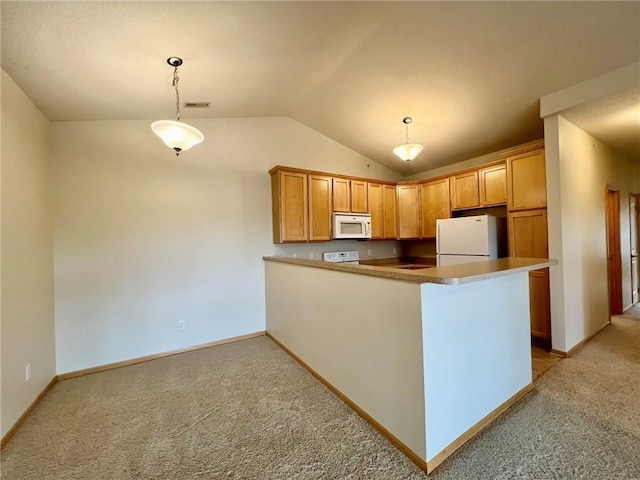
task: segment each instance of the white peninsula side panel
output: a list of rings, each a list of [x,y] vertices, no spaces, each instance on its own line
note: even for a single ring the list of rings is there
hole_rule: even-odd
[[[436,465],[458,446],[456,441],[512,397],[523,394],[532,383],[529,306],[528,273],[524,272],[461,285],[422,284],[423,344],[427,458],[429,472],[432,463]]]
[[[421,285],[375,277],[276,262],[265,262],[266,288],[266,330],[270,334],[380,424],[421,459],[426,459],[425,430],[424,381],[422,353]]]

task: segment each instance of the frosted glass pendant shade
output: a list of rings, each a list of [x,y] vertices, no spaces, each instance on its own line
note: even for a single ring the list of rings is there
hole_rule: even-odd
[[[196,128],[179,121],[163,120],[151,123],[151,129],[156,135],[161,138],[164,143],[175,151],[177,156],[181,151],[190,149],[193,146],[200,143],[204,140],[204,135]]]
[[[419,144],[403,144],[393,149],[393,153],[397,156],[404,161],[411,161],[423,150],[423,146]]]

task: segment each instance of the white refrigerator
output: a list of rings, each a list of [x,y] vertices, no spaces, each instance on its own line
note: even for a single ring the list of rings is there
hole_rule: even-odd
[[[436,240],[437,266],[443,266],[481,261],[498,258],[498,229],[496,217],[489,215],[478,215],[474,216],[445,219],[437,219],[436,224],[437,233]]]

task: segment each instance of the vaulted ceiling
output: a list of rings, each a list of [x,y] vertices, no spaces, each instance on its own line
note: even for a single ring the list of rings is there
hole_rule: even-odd
[[[189,102],[212,102],[209,109],[183,109],[183,119],[253,116],[288,116],[406,176],[543,137],[543,123],[539,116],[540,97],[640,60],[640,2],[155,2],[20,2],[1,1],[2,66],[51,121],[170,118],[174,111],[174,92],[170,85],[171,68],[165,62],[172,55],[185,59],[180,71],[181,100]],[[575,113],[572,122],[587,121],[591,132],[598,134],[603,114],[640,104],[640,93],[636,91]],[[402,162],[390,152],[405,139],[403,116],[414,117],[409,132],[410,140],[424,145],[424,151],[411,163]],[[607,137],[631,155],[640,151],[640,113],[632,114],[626,137]]]

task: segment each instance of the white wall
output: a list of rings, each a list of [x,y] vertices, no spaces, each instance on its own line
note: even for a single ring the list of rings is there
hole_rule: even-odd
[[[631,304],[630,244],[629,217],[629,192],[637,183],[640,167],[631,163],[623,157],[562,117],[558,116],[545,119],[545,131],[547,155],[547,172],[549,195],[549,225],[550,257],[560,259],[560,266],[551,269],[551,285],[553,326],[552,339],[554,348],[566,351],[595,332],[609,321],[606,243],[606,214],[605,193],[608,185],[620,189],[620,212],[623,304],[625,308]]]
[[[422,342],[421,286],[388,279],[282,263],[266,262],[267,328],[271,334],[326,380],[372,417],[422,459],[426,460],[424,385]]]
[[[272,244],[270,178],[267,171],[277,164],[330,172],[390,180],[399,179],[396,174],[289,118],[200,119],[189,122],[203,131],[206,141],[177,157],[150,131],[150,121],[61,122],[52,124],[53,144],[56,312],[56,345],[58,374],[265,330],[264,269],[262,255],[318,254],[324,251],[349,249],[372,250],[372,258],[390,256],[395,242],[333,242],[316,245],[276,245]],[[184,331],[176,329],[179,319],[187,323]]]
[[[50,168],[50,125],[48,121],[6,73],[2,69],[1,94],[1,156],[2,160],[1,201],[2,230],[1,235],[1,338],[1,434],[3,437],[55,375],[53,284],[52,220],[49,182]],[[32,375],[30,382],[25,380],[25,366],[31,363]]]

